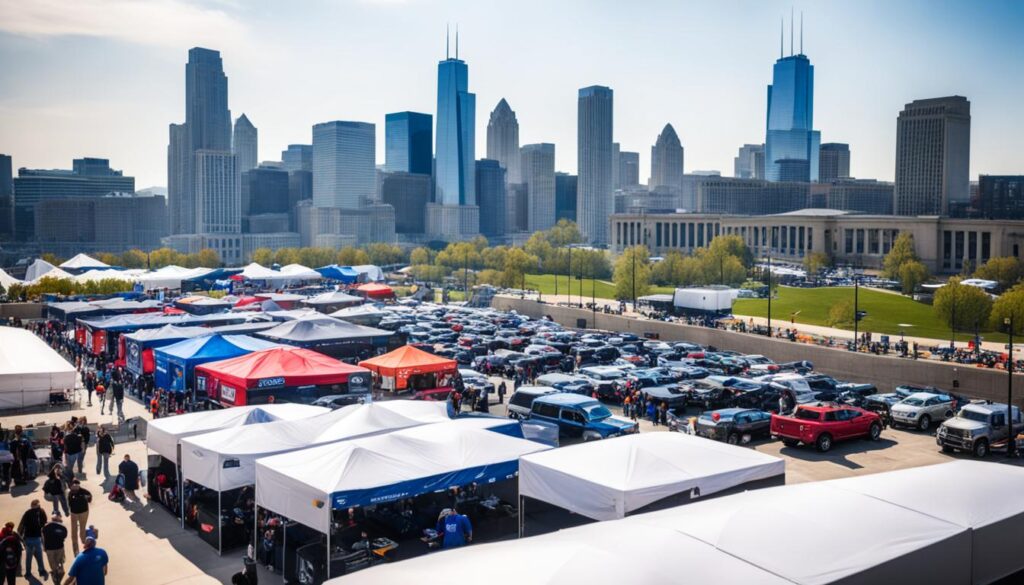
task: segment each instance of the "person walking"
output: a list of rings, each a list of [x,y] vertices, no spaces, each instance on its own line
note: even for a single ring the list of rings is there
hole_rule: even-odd
[[[85,532],[87,525],[92,497],[91,493],[87,490],[83,488],[78,480],[73,480],[69,491],[68,498],[70,512],[70,527],[72,539],[73,552],[76,556],[79,551],[79,541],[84,541],[86,537]]]
[[[65,543],[69,532],[62,522],[62,517],[58,512],[51,516],[51,521],[44,526],[42,531],[43,541],[43,548],[54,584],[59,585],[65,574]]]
[[[75,472],[74,468],[77,462],[79,473],[83,473],[83,460],[84,454],[82,440],[82,435],[73,428],[65,434],[64,441],[65,461],[66,471],[69,475],[69,477],[73,477]]]
[[[436,531],[442,535],[442,547],[446,549],[460,547],[472,541],[472,527],[469,520],[466,516],[459,514],[455,508],[448,509],[448,513],[439,519]]]
[[[658,426],[658,422],[655,403],[652,399],[651,401],[647,401],[646,412],[647,417],[650,419],[654,426]]]
[[[127,494],[125,499],[130,504],[139,499],[135,492],[138,488],[139,480],[139,469],[137,464],[131,460],[130,455],[125,454],[123,460],[119,465],[119,473],[122,477],[123,481],[123,488]]]
[[[101,379],[97,376],[95,383],[95,392],[100,405],[100,413],[102,414],[104,408],[106,397],[106,387]]]
[[[64,581],[64,585],[105,585],[105,578],[108,572],[109,558],[105,550],[96,546],[96,538],[88,537],[84,540],[82,553],[76,556],[68,571],[68,578]]]
[[[109,465],[109,459],[114,451],[114,444],[113,437],[107,432],[105,428],[99,427],[97,434],[97,445],[96,450],[97,454],[96,469],[97,475],[102,471],[105,478],[110,476]]]
[[[33,499],[30,504],[30,508],[24,513],[18,526],[17,532],[22,538],[25,551],[25,567],[24,576],[29,579],[32,569],[32,560],[35,559],[41,580],[46,581],[48,577],[46,569],[43,563],[43,554],[42,531],[47,522],[45,514],[38,499]]]
[[[75,430],[82,438],[82,451],[80,465],[80,471],[85,472],[81,470],[84,466],[87,453],[92,440],[92,433],[88,425],[87,419],[83,416],[79,420]]]
[[[111,387],[110,414],[114,415],[114,409],[115,403],[117,408],[117,415],[119,420],[124,420],[123,406],[124,396],[124,375],[119,366],[111,383]]]
[[[52,425],[50,435],[50,443],[51,459],[56,462],[63,460],[64,449],[63,445],[64,435],[63,431],[56,425]]]
[[[69,507],[67,497],[67,488],[62,467],[58,462],[51,470],[43,486],[42,490],[46,499],[52,502],[53,506],[52,513],[59,514],[62,507],[64,515],[69,515]]]
[[[0,568],[2,568],[4,585],[15,585],[20,566],[22,552],[24,548],[20,537],[14,529],[14,522],[7,522],[0,531]]]

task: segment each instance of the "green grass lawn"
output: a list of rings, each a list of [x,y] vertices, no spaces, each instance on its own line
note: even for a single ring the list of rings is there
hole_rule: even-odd
[[[859,309],[868,313],[861,323],[861,329],[898,336],[901,330],[900,324],[910,324],[914,326],[901,328],[908,335],[938,339],[949,339],[951,330],[935,316],[931,306],[903,296],[862,288],[859,292]],[[779,287],[777,296],[772,302],[773,321],[788,322],[795,312],[795,323],[827,326],[829,307],[842,300],[853,299],[854,291],[852,287],[813,288],[815,289]],[[767,299],[738,299],[734,305],[734,314],[761,317],[767,317]],[[1005,334],[982,330],[981,335],[987,341],[1005,341]],[[966,341],[973,338],[973,332],[958,333],[957,340]],[[851,326],[841,328],[852,330]]]
[[[602,299],[615,299],[615,288],[613,283],[598,279],[595,284],[592,279],[582,279],[583,295],[586,299],[595,296]],[[526,287],[531,290],[538,290],[543,294],[556,294],[555,275],[547,274],[539,275],[527,274],[526,279]],[[558,275],[557,294],[564,295],[569,293],[566,289],[567,279],[565,275]],[[660,293],[666,293],[670,294],[674,292],[674,287],[652,287],[651,294]],[[580,289],[580,281],[573,278],[571,285],[571,294],[575,296],[579,295]]]

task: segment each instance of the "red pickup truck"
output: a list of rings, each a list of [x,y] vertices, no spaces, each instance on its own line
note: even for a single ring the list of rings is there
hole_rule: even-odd
[[[879,439],[883,424],[876,413],[857,408],[841,406],[799,406],[792,416],[781,416],[774,413],[771,418],[770,429],[772,437],[780,437],[786,446],[793,447],[801,443],[815,446],[818,451],[823,452],[829,451],[835,441],[857,438]]]

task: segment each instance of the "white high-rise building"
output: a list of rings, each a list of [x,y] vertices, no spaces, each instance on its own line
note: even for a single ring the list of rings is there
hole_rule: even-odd
[[[237,157],[238,174],[240,174],[257,167],[258,163],[258,130],[243,113],[235,122],[233,131],[232,146],[232,151]]]
[[[196,198],[196,232],[206,234],[236,234],[241,232],[241,200],[237,177],[236,157],[231,152],[210,150],[197,150],[194,156],[194,181],[193,188]]]
[[[528,214],[527,231],[534,232],[549,229],[556,224],[555,151],[555,145],[548,143],[524,145],[521,149],[521,160],[520,167],[522,175],[522,182],[527,186],[528,208]]]
[[[609,216],[614,209],[613,194],[613,92],[609,87],[591,86],[579,89],[578,102],[578,172],[577,195],[577,222],[583,235],[589,242],[599,245],[609,243],[608,228]]]
[[[348,209],[361,209],[376,198],[375,142],[375,125],[371,123],[343,121],[333,121],[313,125],[313,206],[318,207],[330,207]]]
[[[651,176],[648,187],[653,191],[659,188],[667,188],[673,191],[681,190],[684,171],[684,149],[676,132],[671,124],[666,124],[652,148],[651,153]]]
[[[498,161],[501,167],[505,168],[507,183],[521,183],[520,166],[519,135],[519,126],[515,113],[503,97],[491,113],[487,128],[487,158]]]

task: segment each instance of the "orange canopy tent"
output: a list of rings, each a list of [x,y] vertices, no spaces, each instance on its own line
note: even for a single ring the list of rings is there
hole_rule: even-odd
[[[389,298],[394,296],[394,292],[392,288],[384,284],[370,283],[369,283],[358,286],[355,290],[369,298]]]
[[[454,374],[457,370],[457,363],[453,360],[437,356],[408,345],[406,345],[389,353],[360,362],[359,365],[372,371],[384,378],[394,378],[394,390],[401,390],[407,388],[409,378],[415,375],[432,373],[441,374]]]

